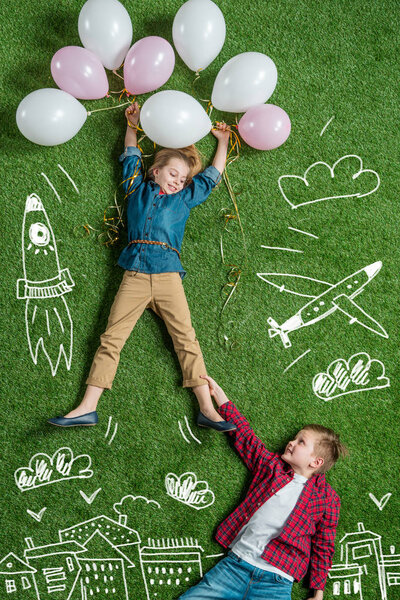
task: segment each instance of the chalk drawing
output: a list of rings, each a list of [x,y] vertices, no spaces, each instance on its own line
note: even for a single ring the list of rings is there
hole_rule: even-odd
[[[52,457],[44,453],[37,453],[31,459],[28,467],[22,467],[16,470],[14,474],[15,481],[17,486],[22,492],[46,485],[70,479],[81,478],[91,478],[94,472],[90,469],[91,463],[91,459],[89,455],[83,455],[73,456],[73,451],[67,447],[62,447],[56,451]]]
[[[102,488],[98,488],[98,489],[89,496],[88,496],[81,490],[79,491],[81,496],[89,505],[93,503],[94,500]]]
[[[332,597],[336,600],[346,600],[350,598],[356,598],[362,600],[364,591],[368,598],[387,600],[397,600],[399,592],[392,587],[400,585],[400,554],[395,554],[395,545],[390,545],[390,554],[384,554],[382,548],[382,536],[366,529],[361,521],[358,525],[357,531],[345,534],[340,541],[340,564],[333,564],[328,574],[328,581],[326,589],[328,598]]]
[[[304,234],[304,235],[309,236],[316,239],[318,239],[320,238],[316,235],[309,232],[305,232],[305,231],[294,228],[289,226],[288,229],[296,232]]]
[[[198,444],[202,443],[193,433],[190,427],[187,417],[185,416],[184,418],[186,426],[190,435]],[[181,434],[185,441],[189,444],[191,443],[189,439],[186,436],[183,430],[182,425],[180,420],[178,420],[178,426]]]
[[[34,598],[40,600],[35,578],[37,570],[19,558],[13,552],[9,552],[0,562],[0,594],[4,599],[3,591],[7,594],[20,593],[20,598]]]
[[[125,514],[129,512],[129,508],[134,504],[132,503],[137,503],[137,506],[134,507],[140,511],[142,510],[141,501],[146,505],[150,505],[150,507],[160,509],[161,507],[159,503],[155,500],[149,499],[142,495],[136,496],[129,494],[121,498],[120,502],[114,504],[113,507],[114,511],[119,515]]]
[[[263,248],[273,250],[278,250],[291,252],[298,253],[304,253],[304,251],[297,249],[293,249],[281,247],[274,247],[263,245],[260,246]]]
[[[146,583],[147,599],[178,597],[178,591],[182,593],[187,588],[197,583],[203,574],[201,556],[204,551],[196,540],[185,538],[170,538],[160,540],[148,539],[148,545],[140,548],[140,554],[143,577]]]
[[[79,190],[74,181],[60,164],[57,164],[58,168],[64,173],[73,186],[78,195],[79,194]]]
[[[369,498],[373,501],[380,511],[382,511],[386,505],[390,498],[392,494],[390,493],[385,494],[379,501],[372,493],[369,493]]]
[[[327,401],[349,394],[365,391],[384,388],[390,386],[390,381],[385,375],[385,368],[383,363],[376,359],[371,359],[368,353],[361,352],[351,356],[348,361],[341,358],[333,361],[328,367],[326,372],[319,373],[313,378],[312,387],[315,395],[322,400]]]
[[[284,373],[300,360],[312,350],[310,349],[308,349],[298,357],[284,369]]]
[[[209,488],[207,481],[198,481],[195,473],[191,472],[187,472],[178,477],[178,476],[173,473],[168,473],[165,478],[165,485],[167,493],[169,496],[197,510],[203,509],[209,507],[214,503],[215,499],[214,493]]]
[[[108,445],[112,445],[111,444],[117,432],[118,428],[118,423],[116,423],[114,429],[113,433],[109,441],[108,440]],[[110,430],[112,420],[112,416],[109,416],[109,419],[107,429],[105,436],[105,440],[108,437]]]
[[[61,205],[61,199],[57,191],[54,186],[45,173],[42,172],[41,174],[45,179],[48,184],[56,196],[60,203]]]
[[[283,197],[293,210],[305,205],[328,200],[335,200],[341,198],[362,198],[374,193],[380,187],[380,179],[378,174],[374,171],[370,169],[363,169],[363,161],[358,155],[352,154],[343,156],[334,163],[332,167],[323,161],[319,161],[314,163],[306,169],[303,177],[295,175],[284,175],[279,177],[278,182],[278,186]],[[347,187],[357,181],[360,190],[352,193],[346,194],[340,193],[316,198],[313,194],[314,187],[309,183],[308,178],[311,178],[312,170],[316,168],[326,176],[326,180],[324,184],[325,189],[332,187],[335,176],[335,170],[339,164],[342,168],[350,167],[350,170],[355,171],[352,175],[348,177]],[[290,195],[293,194],[293,200],[288,199],[288,191],[284,191],[284,184],[294,180],[298,180],[302,182],[296,193],[292,190]],[[299,196],[299,191],[304,191],[304,185],[308,188],[307,192],[313,199],[298,203],[294,198]],[[372,174],[376,180],[375,186],[371,189],[370,176],[365,177],[365,173]],[[357,168],[351,163],[357,162]],[[321,167],[325,168],[322,171]]]
[[[323,134],[329,125],[335,117],[333,115],[328,121],[323,128],[320,133],[320,136],[321,138]]]
[[[301,328],[313,325],[338,310],[349,318],[349,324],[357,323],[372,332],[384,338],[389,337],[384,328],[361,308],[353,299],[363,291],[366,285],[375,277],[382,267],[382,261],[377,261],[357,271],[335,284],[332,284],[311,278],[283,273],[257,273],[257,276],[273,287],[278,288],[280,292],[286,292],[313,299],[306,304],[294,315],[280,325],[271,317],[267,319],[270,328],[268,332],[270,338],[279,335],[285,348],[289,348],[291,344],[288,334]],[[329,288],[318,295],[313,295],[301,293],[288,289],[284,284],[292,278],[299,280],[308,280],[312,282],[317,282],[319,287],[324,286]],[[280,282],[275,284],[274,279]]]
[[[36,513],[28,509],[27,508],[27,513],[36,520],[36,521],[41,522],[43,515],[47,508],[48,507],[44,507],[38,512],[40,513]]]
[[[42,202],[36,194],[32,194],[27,197],[22,228],[22,253],[24,277],[17,281],[17,299],[26,300],[25,313],[26,331],[30,354],[35,365],[37,365],[39,351],[41,347],[50,365],[52,375],[55,376],[62,356],[64,356],[67,369],[71,367],[73,344],[73,323],[64,295],[72,290],[74,283],[67,268],[61,270],[59,262],[54,234]]]

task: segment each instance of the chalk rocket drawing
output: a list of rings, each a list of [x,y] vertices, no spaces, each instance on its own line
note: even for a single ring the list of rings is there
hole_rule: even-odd
[[[92,477],[93,473],[91,469],[91,459],[89,455],[81,455],[74,457],[73,452],[69,447],[62,447],[56,451],[52,457],[44,453],[37,453],[31,459],[28,466],[17,469],[14,474],[15,481],[17,486],[22,492],[46,485],[69,479],[80,478],[88,478]]]
[[[271,327],[268,332],[270,338],[279,335],[285,348],[292,347],[288,334],[303,327],[310,326],[338,310],[350,319],[350,324],[357,323],[372,332],[385,338],[389,337],[384,328],[361,308],[353,299],[363,291],[366,285],[375,277],[382,267],[382,261],[377,261],[357,271],[335,284],[293,274],[271,273],[257,273],[257,276],[270,285],[278,288],[280,292],[285,292],[313,299],[306,304],[294,315],[280,325],[271,317],[266,320]],[[296,292],[285,287],[287,280],[292,285],[294,279],[297,284],[298,280],[309,280],[326,290],[318,295],[314,295]]]
[[[375,359],[371,359],[367,353],[363,352],[352,355],[348,361],[340,358],[332,362],[329,366],[326,372],[318,373],[313,379],[312,385],[315,395],[324,401],[328,401],[341,396],[358,392],[384,388],[390,386],[390,381],[385,375],[385,368],[382,362]]]
[[[37,365],[39,350],[41,346],[50,366],[53,377],[55,376],[62,356],[65,360],[67,369],[71,367],[73,340],[73,325],[70,313],[64,296],[75,285],[67,268],[61,270],[59,262],[54,234],[42,202],[36,194],[32,194],[27,197],[22,228],[22,253],[24,277],[17,281],[17,299],[26,300],[25,314],[26,330],[29,348],[33,362]]]
[[[169,496],[197,510],[203,509],[208,507],[214,503],[215,499],[214,493],[210,490],[207,481],[198,481],[195,473],[191,472],[186,472],[179,477],[172,473],[168,473],[165,478],[165,485],[167,493]]]
[[[320,161],[314,163],[306,169],[303,177],[295,175],[284,175],[279,177],[278,182],[278,186],[283,197],[293,210],[305,205],[328,200],[333,200],[341,198],[363,198],[377,191],[380,185],[380,180],[379,176],[375,171],[368,169],[363,169],[363,164],[362,159],[358,156],[353,154],[344,156],[339,159],[330,167],[327,163]],[[319,196],[318,190],[314,193],[315,186],[309,181],[318,171],[325,177],[324,186],[324,190],[332,190],[321,197],[315,197],[315,195]],[[340,181],[341,187],[345,187],[349,190],[356,186],[358,189],[349,193],[345,193],[334,190],[334,184],[338,185]],[[311,199],[304,202],[297,202],[293,199],[299,197],[300,193],[306,190]],[[302,183],[295,187],[291,186],[291,191],[289,192],[288,182],[292,182],[296,179]],[[374,186],[371,190],[371,175],[364,176],[367,174],[373,174]],[[288,199],[288,195],[292,196],[293,200]],[[286,185],[286,192],[284,189]]]

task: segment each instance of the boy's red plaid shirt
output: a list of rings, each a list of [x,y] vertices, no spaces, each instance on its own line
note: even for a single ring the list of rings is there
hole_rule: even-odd
[[[294,577],[297,581],[303,578],[310,565],[310,589],[324,589],[329,569],[332,563],[337,523],[339,518],[340,500],[337,494],[327,482],[323,474],[313,476],[308,480],[298,501],[279,536],[270,541],[261,555],[267,562]],[[228,547],[259,507],[293,478],[293,470],[279,455],[268,451],[263,443],[254,433],[247,421],[230,400],[218,409],[223,418],[237,425],[237,430],[231,433],[236,449],[254,476],[244,501],[222,523],[217,529],[216,538],[223,547]]]

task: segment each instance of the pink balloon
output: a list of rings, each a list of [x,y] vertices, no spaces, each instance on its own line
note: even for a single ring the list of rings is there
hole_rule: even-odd
[[[54,80],[58,87],[76,98],[89,100],[102,98],[107,94],[109,87],[106,73],[104,68],[98,57],[88,49],[76,46],[68,46],[62,48],[55,53],[51,62],[51,72]]]
[[[153,91],[162,86],[170,77],[174,69],[175,61],[175,57],[173,49],[169,42],[162,37],[154,36],[148,36],[138,41],[131,47],[126,56],[124,63],[124,79],[125,87],[129,93],[137,95]]]
[[[278,147],[284,143],[290,134],[291,128],[291,124],[288,114],[281,108],[272,104],[264,104],[251,107],[242,117],[238,124],[238,129],[241,136],[248,145],[259,150],[270,150]]]

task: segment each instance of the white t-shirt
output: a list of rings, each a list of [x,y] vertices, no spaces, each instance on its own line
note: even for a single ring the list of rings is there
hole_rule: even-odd
[[[258,509],[232,542],[230,546],[231,550],[242,559],[256,567],[261,569],[279,574],[293,581],[293,577],[270,564],[261,557],[265,547],[269,542],[280,534],[296,504],[307,480],[304,476],[295,473],[293,479],[271,497]]]

